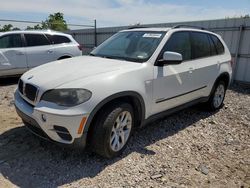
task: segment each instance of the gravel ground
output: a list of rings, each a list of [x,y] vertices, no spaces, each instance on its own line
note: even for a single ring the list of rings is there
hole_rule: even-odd
[[[15,112],[13,104],[13,92],[16,87],[16,79],[13,83],[4,83],[0,87],[0,187],[55,187],[59,186],[66,187],[250,187],[250,90],[243,89],[238,86],[232,87],[227,93],[224,107],[219,111],[215,113],[204,112],[197,107],[190,108],[158,121],[136,131],[132,137],[123,155],[115,159],[108,160],[88,152],[65,149],[40,139],[28,132]]]

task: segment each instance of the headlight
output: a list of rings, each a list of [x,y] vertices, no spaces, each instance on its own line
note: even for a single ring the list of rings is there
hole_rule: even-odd
[[[41,99],[42,100],[54,103],[58,104],[57,105],[70,107],[78,105],[87,101],[91,98],[92,94],[90,91],[83,89],[53,89],[55,90],[51,90],[44,93]]]

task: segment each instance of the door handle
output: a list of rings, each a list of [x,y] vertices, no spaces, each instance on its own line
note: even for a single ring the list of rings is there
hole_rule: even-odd
[[[16,55],[26,55],[22,52],[17,52]]]
[[[54,52],[52,50],[48,50],[47,53],[49,53],[49,54]]]
[[[193,72],[193,68],[191,66],[189,69],[189,73],[192,73]]]

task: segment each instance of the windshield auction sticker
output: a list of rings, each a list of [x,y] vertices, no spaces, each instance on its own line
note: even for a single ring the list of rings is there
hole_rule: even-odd
[[[152,33],[145,33],[143,36],[143,37],[148,38],[159,38],[163,35],[162,34]]]

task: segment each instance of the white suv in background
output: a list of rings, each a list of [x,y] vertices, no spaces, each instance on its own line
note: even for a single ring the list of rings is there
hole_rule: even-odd
[[[164,116],[197,103],[202,103],[212,110],[217,110],[222,106],[226,91],[231,79],[232,72],[230,52],[219,35],[205,30],[179,27],[169,28],[146,28],[125,30],[116,34],[92,51],[91,55],[58,61],[35,68],[23,75],[20,79],[18,87],[15,93],[15,104],[17,112],[26,126],[36,134],[54,141],[68,145],[72,144],[84,147],[89,144],[92,150],[106,157],[114,157],[121,153],[128,141],[134,128],[143,125],[156,118]]]
[[[0,33],[0,77],[19,75],[32,68],[55,60],[78,56],[82,55],[81,46],[75,41],[71,35],[61,33],[53,31],[47,30],[49,31],[15,31]]]

